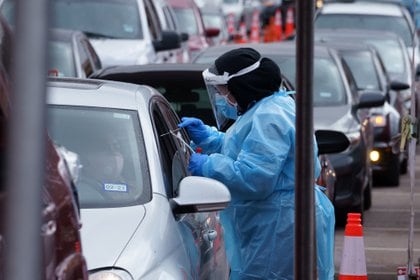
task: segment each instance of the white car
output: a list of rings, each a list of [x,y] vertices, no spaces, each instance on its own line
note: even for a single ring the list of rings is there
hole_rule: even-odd
[[[156,52],[180,48],[180,35],[173,31],[163,30],[158,19],[152,0],[86,0],[82,1],[76,0],[56,0],[51,2],[51,16],[50,26],[54,28],[70,29],[82,31],[87,35],[100,58],[102,66],[143,64],[150,63],[159,63],[159,57]],[[1,11],[5,16],[9,22],[13,24],[14,7],[14,0],[3,0],[1,6]]]
[[[230,201],[230,194],[226,186],[215,180],[203,177],[189,176],[187,169],[189,156],[192,152],[187,144],[189,140],[185,131],[177,129],[179,119],[163,96],[151,87],[115,82],[93,80],[57,79],[48,81],[48,131],[53,141],[79,156],[79,174],[76,186],[80,202],[82,227],[81,231],[83,251],[85,255],[91,279],[151,279],[228,279],[229,269],[225,252],[223,230],[216,211],[224,209]]]

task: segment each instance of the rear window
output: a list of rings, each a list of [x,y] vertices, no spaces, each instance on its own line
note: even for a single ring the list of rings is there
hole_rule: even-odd
[[[315,28],[347,28],[371,30],[389,31],[398,34],[403,40],[407,46],[413,46],[412,33],[410,29],[409,24],[403,17],[384,16],[366,15],[342,14],[319,14],[315,21]]]
[[[136,111],[119,110],[64,106],[51,106],[48,110],[48,131],[51,137],[57,145],[63,146],[68,150],[77,154],[80,160],[79,175],[76,181],[76,187],[78,191],[81,208],[97,208],[120,207],[141,204],[150,200],[151,189],[147,170],[146,155],[143,143],[143,137],[140,130],[140,125]]]

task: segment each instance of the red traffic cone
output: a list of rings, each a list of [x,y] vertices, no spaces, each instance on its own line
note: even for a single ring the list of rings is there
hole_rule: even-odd
[[[228,33],[229,35],[233,35],[235,32],[235,17],[233,13],[229,13],[231,14],[228,14],[227,19],[227,27]]]
[[[249,41],[253,43],[259,43],[260,41],[260,27],[259,12],[258,10],[254,10],[252,17],[251,28],[250,39]]]
[[[242,21],[240,24],[239,29],[239,35],[237,39],[234,41],[237,43],[247,43],[248,41],[247,31],[245,22]]]
[[[367,274],[364,246],[363,233],[363,229],[361,223],[361,213],[348,213],[347,218],[347,224],[345,228],[344,242],[343,247],[343,251],[340,268],[339,276],[339,280],[368,280]]]
[[[274,19],[274,41],[281,41],[283,38],[283,30],[281,13],[280,9],[276,9]]]
[[[293,35],[294,35],[294,18],[293,11],[292,7],[289,7],[287,10],[285,28],[285,38],[287,38]]]

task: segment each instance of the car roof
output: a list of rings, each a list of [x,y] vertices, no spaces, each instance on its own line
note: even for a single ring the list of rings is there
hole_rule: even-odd
[[[335,28],[318,28],[320,29],[315,29],[314,34],[315,40],[322,38],[322,36],[332,36],[342,38],[370,38],[377,39],[384,38],[384,39],[388,38],[392,38],[396,40],[400,40],[403,42],[401,37],[395,33],[387,31],[358,29],[346,28],[333,29]]]
[[[48,86],[48,103],[58,105],[88,106],[120,109],[137,110],[139,102],[148,103],[153,96],[160,95],[158,92],[149,87],[119,82],[90,79],[66,78],[54,78],[48,78],[47,88]],[[141,91],[141,95],[137,93]]]
[[[399,16],[398,17],[403,15],[402,11],[402,7],[393,3],[379,2],[358,1],[354,2],[326,2],[319,13],[324,14],[348,14],[371,15]]]
[[[206,56],[212,55],[215,58],[224,53],[230,50],[238,48],[252,48],[263,54],[280,54],[295,54],[296,47],[296,43],[293,41],[285,41],[287,42],[263,43],[247,43],[238,45],[230,44],[232,45],[227,45],[213,46],[208,48],[198,55],[197,60],[201,55]],[[328,47],[320,45],[315,45],[314,50],[318,57],[327,57],[330,55],[329,52],[330,51]]]

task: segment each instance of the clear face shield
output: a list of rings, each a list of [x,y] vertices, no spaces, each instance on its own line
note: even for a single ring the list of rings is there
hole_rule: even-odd
[[[237,118],[237,111],[236,106],[229,96],[229,94],[227,91],[227,87],[228,81],[232,78],[246,74],[256,69],[260,66],[260,60],[255,63],[247,67],[242,69],[236,73],[231,75],[226,72],[222,75],[218,75],[211,73],[209,69],[204,70],[202,74],[204,79],[212,108],[215,118],[218,129],[221,130],[227,123],[231,122]]]

